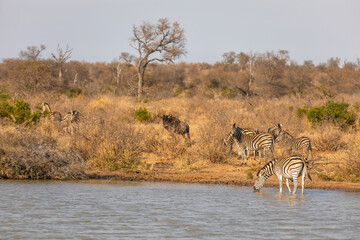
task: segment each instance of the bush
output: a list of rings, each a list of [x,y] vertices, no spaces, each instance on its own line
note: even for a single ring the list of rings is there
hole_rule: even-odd
[[[176,96],[180,96],[182,93],[183,92],[181,88],[176,88],[174,91],[174,92]]]
[[[222,96],[227,98],[232,99],[236,97],[236,93],[234,89],[228,88],[226,88],[222,90],[221,94]]]
[[[19,126],[0,126],[0,178],[22,178],[41,179],[77,179],[86,177],[85,171],[86,167],[85,163],[83,159],[76,150],[71,147],[66,147],[58,145],[57,142],[50,138],[43,135],[37,131]]]
[[[147,110],[146,108],[139,108],[139,109],[135,111],[134,116],[135,120],[140,121],[138,122],[143,122],[150,121],[151,119],[151,115]]]
[[[67,91],[67,96],[70,98],[74,98],[78,96],[82,93],[82,89],[80,88],[70,88],[68,92]]]
[[[16,99],[13,103],[9,102],[9,96],[6,96],[2,94],[2,96],[0,96],[0,116],[1,118],[5,118],[16,124],[29,123],[33,123],[38,122],[41,116],[41,113],[38,109],[35,113],[31,113],[31,110],[29,104],[20,99]]]
[[[123,125],[120,127],[114,124],[111,128],[107,129],[102,129],[94,135],[101,135],[90,140],[90,142],[86,145],[94,146],[95,149],[91,149],[88,164],[91,168],[100,169],[110,170],[112,171],[120,169],[133,169],[137,167],[140,163],[140,157],[142,150],[141,139],[143,138],[143,134],[137,131],[130,125]]]
[[[306,106],[302,108],[297,108],[297,115],[299,116],[306,115],[308,120],[313,124],[322,124],[326,122],[329,122],[333,124],[342,128],[346,128],[355,124],[356,118],[356,113],[352,111],[348,110],[349,104],[344,102],[341,103],[339,102],[328,101],[325,105],[321,106],[317,106],[312,108]]]

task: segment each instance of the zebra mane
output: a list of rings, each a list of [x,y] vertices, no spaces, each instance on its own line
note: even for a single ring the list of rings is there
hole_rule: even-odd
[[[276,161],[278,161],[278,159],[272,159],[272,160],[268,162],[268,163],[263,166],[265,167],[263,167],[257,172],[257,176],[259,176],[260,172],[267,169],[272,169]]]

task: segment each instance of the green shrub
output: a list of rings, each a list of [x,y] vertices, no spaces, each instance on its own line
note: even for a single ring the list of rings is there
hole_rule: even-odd
[[[232,99],[236,97],[236,91],[234,89],[228,88],[226,88],[222,90],[221,94],[222,96],[227,98]]]
[[[304,116],[305,114],[305,117],[307,113],[309,109],[309,108],[308,106],[304,106],[303,108],[298,107],[297,110],[297,116],[300,117]]]
[[[182,91],[182,89],[180,88],[178,88],[174,90],[175,95],[177,96],[181,95]]]
[[[78,96],[82,93],[82,89],[80,88],[70,88],[68,92],[67,91],[67,96],[70,98],[74,98]]]
[[[14,103],[10,102],[9,102],[8,98],[0,98],[0,117],[3,118],[7,119],[14,123],[18,124],[36,122],[40,119],[41,115],[40,109],[39,111],[38,109],[35,113],[31,113],[31,110],[29,104],[20,99],[15,99]]]
[[[0,100],[6,100],[11,99],[10,95],[8,94],[0,94]]]
[[[143,108],[139,108],[139,109],[135,111],[134,116],[135,120],[140,121],[138,122],[143,122],[150,121],[151,119],[151,115],[147,110],[145,107]]]
[[[356,113],[348,109],[350,104],[343,102],[338,102],[328,101],[325,105],[321,106],[317,106],[312,108],[305,106],[302,108],[297,108],[297,115],[300,117],[305,115],[310,122],[314,124],[322,124],[326,122],[334,123],[333,124],[342,128],[346,128],[350,126],[354,126],[356,119]]]

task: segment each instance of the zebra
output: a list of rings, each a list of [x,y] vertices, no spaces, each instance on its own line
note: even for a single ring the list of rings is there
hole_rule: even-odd
[[[304,156],[300,155],[293,155],[286,158],[278,159],[274,159],[269,162],[262,168],[258,171],[257,175],[257,179],[254,185],[254,191],[258,192],[263,186],[266,180],[271,176],[275,174],[277,175],[279,182],[279,188],[280,188],[279,192],[282,193],[282,178],[284,177],[286,180],[286,184],[290,193],[291,193],[291,189],[289,185],[289,179],[294,182],[294,188],[292,193],[296,194],[297,187],[298,183],[298,177],[302,176],[302,196],[304,193],[304,187],[306,175],[312,180],[310,175],[308,172],[308,168],[309,164]]]
[[[50,115],[51,120],[55,122],[60,122],[62,121],[62,117],[61,113],[57,111],[53,112],[52,112],[49,104],[45,102],[44,101],[42,108],[42,113],[45,113],[43,112],[48,111]]]
[[[239,130],[235,123],[234,123],[232,127],[231,133],[232,133],[236,143],[238,150],[238,154],[242,156],[242,163],[244,163],[244,157],[245,159],[245,165],[248,158],[250,150],[259,151],[259,165],[261,162],[261,157],[260,150],[264,150],[264,162],[266,158],[266,151],[269,150],[272,154],[273,155],[274,144],[274,140],[271,134],[266,133],[262,133],[254,135],[249,135],[243,134],[240,130],[240,134],[236,135],[236,134]],[[254,156],[254,161],[256,158],[256,156]],[[246,150],[246,154],[245,156],[245,152]]]
[[[61,124],[64,126],[63,128],[65,132],[69,132],[72,136],[74,132],[74,127],[73,123],[78,123],[79,121],[80,113],[76,110],[72,110],[74,111],[69,112],[65,115],[60,123]]]
[[[290,155],[292,152],[292,150],[301,150],[305,152],[306,152],[306,158],[309,158],[309,154],[311,156],[311,160],[313,158],[312,151],[312,146],[310,138],[306,137],[295,138],[290,134],[286,131],[282,130],[278,136],[276,140],[276,142],[284,141],[286,146],[286,149]]]
[[[74,110],[72,110],[71,113],[71,122],[74,123],[72,122],[78,123],[80,120],[80,116],[81,116],[79,112],[80,111]]]
[[[280,133],[282,129],[282,124],[279,123],[274,126],[268,129],[268,133],[272,134],[275,140],[277,138]]]
[[[259,132],[260,131],[249,128],[241,128],[237,127],[234,133],[234,135],[230,130],[230,132],[227,137],[227,138],[224,139],[224,144],[227,146],[229,146],[228,151],[228,153],[231,152],[234,142],[235,144],[235,140],[234,136],[236,136],[236,138],[240,138],[240,136],[242,132],[247,135],[255,135],[259,133]],[[254,155],[255,157],[255,153],[254,151]]]

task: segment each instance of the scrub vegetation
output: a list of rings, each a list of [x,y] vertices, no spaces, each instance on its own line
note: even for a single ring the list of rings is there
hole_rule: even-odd
[[[331,182],[360,183],[360,120],[360,64],[347,62],[340,66],[340,59],[332,58],[326,62],[315,65],[309,60],[300,65],[291,60],[287,51],[279,51],[254,54],[236,53],[232,52],[224,54],[222,60],[215,64],[199,63],[187,63],[167,64],[149,63],[143,77],[142,97],[138,97],[136,69],[125,62],[95,63],[68,61],[62,65],[62,72],[59,77],[59,64],[53,59],[5,59],[0,64],[0,178],[72,179],[107,176],[135,179],[238,183],[251,184],[256,178],[256,173],[262,166],[251,158],[246,167],[240,165],[235,146],[229,154],[222,141],[229,133],[233,123],[240,127],[256,129],[263,132],[278,123],[295,137],[306,136],[312,140],[314,157],[311,161],[309,170],[313,177],[314,187]],[[163,128],[161,115],[172,115],[190,125],[191,144],[179,134],[171,134]],[[80,114],[79,121],[66,120],[59,122],[52,121],[48,113],[40,110],[43,102],[50,103],[52,111],[59,111],[63,116],[76,109]],[[275,157],[287,156],[283,144],[275,143]]]

